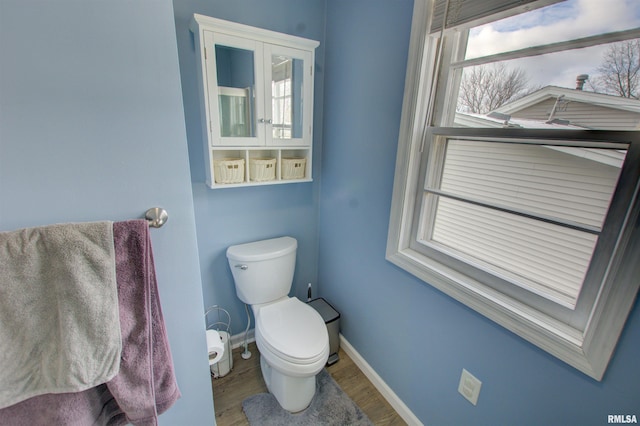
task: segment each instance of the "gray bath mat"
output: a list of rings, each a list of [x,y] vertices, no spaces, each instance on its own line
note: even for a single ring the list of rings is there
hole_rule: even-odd
[[[288,426],[319,425],[359,425],[366,426],[373,425],[368,418],[362,411],[342,390],[324,368],[317,376],[316,383],[316,393],[309,407],[301,412],[293,414],[281,408],[275,398],[271,394],[263,393],[246,398],[242,404],[244,412],[252,426],[284,425]]]

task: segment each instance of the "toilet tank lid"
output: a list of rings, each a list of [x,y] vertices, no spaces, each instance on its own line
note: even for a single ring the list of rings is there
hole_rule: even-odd
[[[276,238],[231,246],[226,251],[227,258],[236,261],[260,261],[280,257],[295,251],[297,247],[297,240],[291,237],[285,237]]]

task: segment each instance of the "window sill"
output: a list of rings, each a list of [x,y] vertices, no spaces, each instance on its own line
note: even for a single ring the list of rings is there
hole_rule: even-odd
[[[633,295],[623,289],[609,295],[606,301],[594,309],[594,315],[600,317],[600,321],[592,322],[590,327],[584,332],[538,312],[488,287],[472,282],[465,276],[436,262],[409,248],[405,248],[387,255],[387,260],[410,273],[526,340],[597,380],[601,381],[618,337],[614,330],[621,330],[626,314],[621,318],[607,309],[608,315],[602,315],[602,304],[628,302],[624,310],[628,312],[634,299]]]

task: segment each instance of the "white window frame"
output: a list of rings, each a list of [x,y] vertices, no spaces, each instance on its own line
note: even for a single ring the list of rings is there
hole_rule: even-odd
[[[633,155],[636,164],[626,163],[625,168],[632,181],[624,190],[630,193],[628,210],[616,213],[624,215],[624,227],[615,242],[615,253],[607,267],[605,278],[588,312],[586,324],[578,328],[566,321],[552,317],[531,306],[472,279],[462,271],[454,269],[411,247],[416,240],[414,221],[419,215],[418,201],[424,184],[424,176],[421,181],[421,164],[425,157],[422,152],[425,141],[430,135],[428,106],[433,96],[444,96],[433,92],[431,75],[436,66],[436,45],[430,42],[432,0],[415,0],[414,7],[395,175],[388,237],[386,259],[537,346],[597,380],[602,379],[628,315],[633,306],[640,284],[640,206],[638,180],[638,140],[634,141],[627,155]],[[620,140],[638,138],[638,132],[610,132]],[[435,104],[443,105],[443,100],[436,99]],[[463,128],[451,131],[464,133]]]
[[[278,137],[275,139],[289,139],[292,137],[293,129],[291,118],[291,110],[293,107],[293,78],[292,73],[293,61],[280,66],[278,70],[278,77],[275,76],[276,72],[272,69],[272,114],[273,118],[272,123],[273,130],[277,131]],[[287,110],[290,114],[279,115],[275,112],[282,112]],[[282,117],[282,122],[279,121]]]

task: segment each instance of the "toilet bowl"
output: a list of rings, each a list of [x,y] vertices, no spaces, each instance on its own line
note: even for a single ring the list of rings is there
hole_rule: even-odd
[[[227,256],[234,278],[237,294],[241,300],[251,306],[254,314],[256,343],[261,356],[260,362],[263,377],[269,390],[284,409],[291,412],[301,411],[309,405],[315,393],[316,383],[316,376],[326,364],[329,353],[329,342],[328,333],[324,321],[315,309],[297,299],[288,295],[292,282],[297,244],[296,240],[290,237],[279,238],[232,246],[227,251]]]
[[[256,322],[255,334],[257,345],[261,355],[261,370],[267,387],[286,411],[297,412],[306,408],[314,397],[316,384],[315,377],[325,365],[329,354],[328,334],[323,320],[312,308],[295,298],[288,298],[253,310]]]

